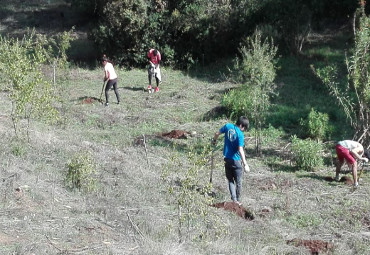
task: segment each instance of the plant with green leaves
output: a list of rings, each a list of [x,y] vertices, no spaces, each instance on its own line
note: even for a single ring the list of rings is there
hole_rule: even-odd
[[[190,240],[207,240],[211,238],[219,237],[227,233],[226,227],[219,216],[210,205],[215,201],[211,195],[212,184],[207,181],[206,185],[199,183],[203,179],[201,174],[208,171],[204,168],[210,158],[211,150],[210,145],[203,146],[202,150],[193,146],[189,150],[188,155],[189,165],[185,166],[176,155],[172,158],[169,165],[162,170],[162,180],[168,185],[168,189],[171,197],[177,205],[177,219],[178,223],[177,228],[179,238],[179,242]],[[176,181],[169,180],[170,174]],[[183,172],[184,167],[188,168]],[[177,173],[174,169],[178,169]]]
[[[359,13],[361,13],[359,20],[359,26],[355,32],[355,44],[352,57],[346,59],[346,64],[348,73],[347,75],[346,84],[339,82],[340,77],[336,66],[332,65],[317,70],[313,69],[317,75],[329,89],[331,95],[333,95],[337,100],[354,130],[354,139],[364,144],[370,144],[370,74],[370,56],[368,52],[370,45],[370,17],[366,16],[363,3],[360,9]]]
[[[325,138],[327,133],[329,129],[329,117],[327,113],[322,113],[317,111],[313,108],[311,108],[311,110],[306,120],[301,119],[300,124],[306,129],[308,136],[314,139],[321,140]]]
[[[86,151],[82,151],[74,155],[71,160],[67,164],[67,170],[65,180],[67,186],[72,189],[76,189],[81,190],[85,192],[89,192],[96,189],[97,177],[96,178],[97,170],[97,165],[91,153]]]
[[[46,57],[44,49],[42,44],[35,41],[35,33],[32,32],[24,36],[22,40],[12,38],[0,37],[0,69],[4,77],[5,81],[3,89],[9,91],[9,97],[12,103],[12,110],[11,115],[14,129],[16,136],[27,136],[29,141],[29,127],[31,119],[38,118],[44,119],[48,121],[55,121],[58,117],[58,113],[52,104],[54,97],[53,90],[50,82],[47,80],[42,72],[42,64],[45,63]]]
[[[292,138],[291,146],[291,150],[293,154],[293,159],[295,163],[298,168],[307,171],[314,171],[323,165],[323,157],[322,159],[323,146],[322,142],[309,139],[303,140],[294,135]]]
[[[231,116],[249,116],[255,128],[255,141],[257,154],[261,152],[261,146],[262,140],[261,130],[265,124],[266,116],[271,105],[271,97],[276,94],[274,80],[276,76],[276,60],[277,47],[275,47],[272,38],[269,42],[267,39],[262,42],[262,36],[260,31],[256,31],[253,37],[247,39],[240,49],[241,59],[236,58],[234,67],[236,80],[243,83],[242,87],[233,90],[224,96],[222,103],[231,112]]]

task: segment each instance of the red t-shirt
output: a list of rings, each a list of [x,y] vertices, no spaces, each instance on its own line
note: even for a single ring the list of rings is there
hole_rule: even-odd
[[[157,51],[157,55],[155,56],[153,52],[154,50],[155,49],[150,49],[148,53],[148,57],[152,63],[156,65],[157,63],[158,65],[161,59],[161,55],[159,51]]]

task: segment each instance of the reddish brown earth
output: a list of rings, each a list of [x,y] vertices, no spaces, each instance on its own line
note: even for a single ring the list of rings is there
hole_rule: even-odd
[[[180,130],[173,130],[171,131],[166,133],[162,133],[161,136],[169,138],[180,139],[187,139],[190,133],[186,131]]]
[[[327,252],[333,249],[334,248],[334,244],[319,240],[305,240],[297,239],[287,240],[287,244],[292,244],[296,246],[296,247],[301,246],[303,246],[309,249],[310,250],[312,255],[317,255],[323,252]]]
[[[339,180],[339,182],[343,182],[349,185],[353,185],[353,180],[350,178],[352,177],[344,176]],[[324,177],[324,181],[325,180],[329,182],[331,182],[335,181],[335,179],[329,176],[325,176],[327,177]]]
[[[82,104],[91,104],[95,102],[95,99],[94,99],[90,97],[86,97],[88,98],[84,98],[82,101]]]
[[[225,210],[230,211],[235,213],[239,216],[247,220],[252,220],[254,219],[254,215],[244,207],[233,202],[220,202],[222,203],[218,203],[211,205],[214,207],[218,208],[222,208]]]

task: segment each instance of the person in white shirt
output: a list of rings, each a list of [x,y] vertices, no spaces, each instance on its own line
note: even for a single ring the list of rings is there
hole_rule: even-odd
[[[108,106],[109,104],[109,90],[113,87],[117,100],[117,104],[121,103],[120,102],[120,97],[118,91],[118,85],[117,81],[118,77],[114,69],[113,65],[108,59],[105,55],[104,55],[102,59],[102,63],[104,67],[104,82],[107,81],[107,83],[105,87],[105,95],[106,101],[105,106]]]
[[[338,163],[336,167],[336,175],[335,180],[339,182],[339,175],[341,168],[343,165],[345,160],[352,171],[353,179],[354,183],[354,187],[358,187],[357,168],[357,161],[355,160],[362,160],[366,162],[368,162],[370,158],[370,153],[368,150],[364,150],[363,146],[359,142],[350,140],[342,140],[344,141],[339,141],[336,146],[336,152],[338,159]]]

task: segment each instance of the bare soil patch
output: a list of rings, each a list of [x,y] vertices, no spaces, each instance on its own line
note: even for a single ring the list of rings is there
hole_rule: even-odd
[[[220,202],[222,203],[218,203],[211,205],[214,207],[218,208],[222,208],[225,210],[230,211],[235,213],[239,216],[247,220],[252,220],[255,218],[252,212],[249,211],[245,208],[244,207],[233,202]]]
[[[90,97],[87,96],[79,98],[80,103],[83,104],[93,104],[97,102],[99,103],[100,101],[99,99],[95,97]]]
[[[326,242],[321,240],[305,240],[297,239],[287,240],[287,244],[292,244],[296,246],[296,247],[301,246],[303,246],[309,249],[310,250],[312,255],[317,255],[324,252],[327,252],[333,249],[334,247],[335,246],[331,243]]]
[[[163,134],[159,134],[163,137],[171,138],[176,139],[186,139],[190,136],[190,132],[185,131],[181,130],[171,130],[173,131],[162,133]]]

